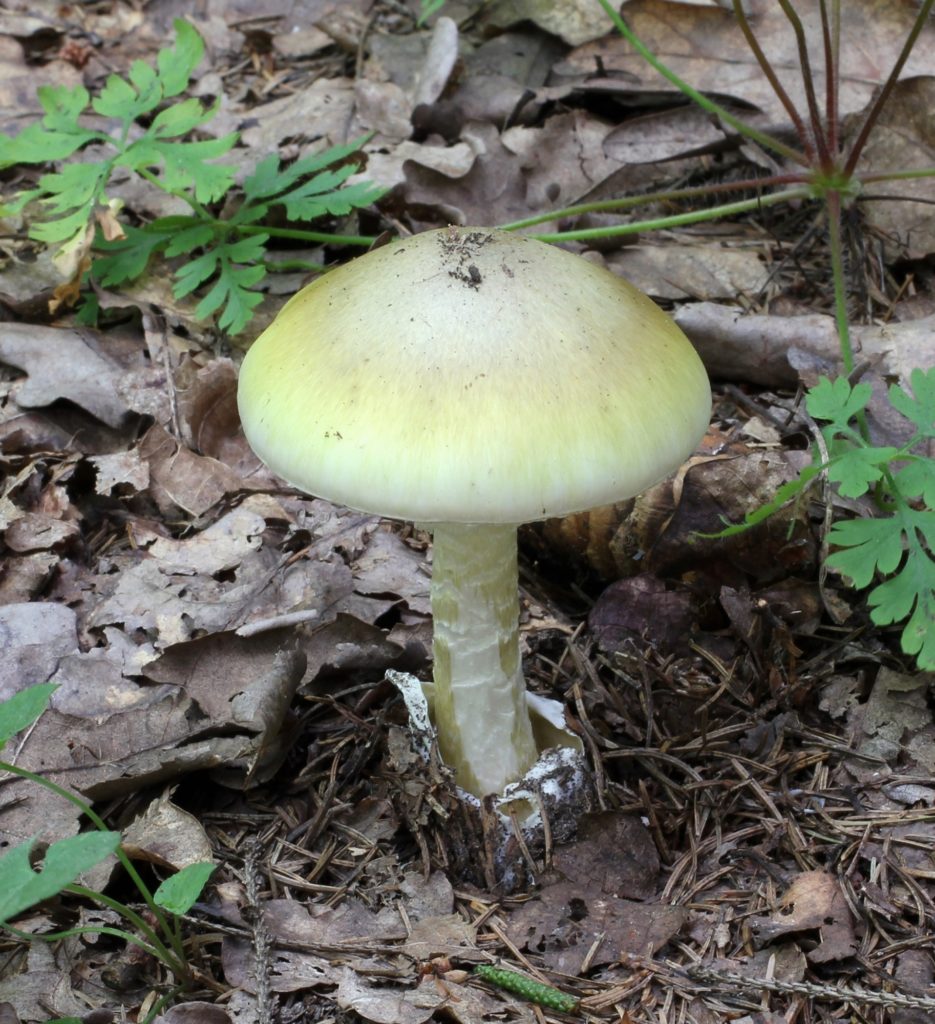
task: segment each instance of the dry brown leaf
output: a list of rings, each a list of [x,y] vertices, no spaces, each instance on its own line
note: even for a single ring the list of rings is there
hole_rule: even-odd
[[[412,131],[412,104],[410,99],[399,86],[391,82],[377,82],[366,79],[359,79],[355,84],[356,113],[362,127],[380,139],[381,144],[397,143],[409,138]]]
[[[218,657],[195,645],[191,651],[169,651],[164,660],[147,667],[157,681],[143,685],[124,676],[125,654],[117,645],[83,652],[77,649],[74,612],[54,604],[36,604],[5,610],[5,673],[0,690],[6,697],[33,683],[51,680],[58,685],[48,710],[30,731],[16,762],[61,784],[98,799],[168,780],[197,769],[236,766],[241,785],[247,773],[276,768],[288,738],[280,726],[304,671],[304,658],[288,650],[289,636],[269,634],[244,640],[229,635],[226,641],[238,651],[237,672],[216,673]],[[59,838],[74,831],[80,811],[53,793],[18,780],[10,784],[18,796],[0,809],[0,830],[9,842],[22,841],[39,832],[44,838]],[[161,683],[188,653],[189,677],[193,693],[185,693],[184,685]],[[143,667],[129,659],[127,670],[139,675]],[[216,652],[222,641],[212,638]]]
[[[610,585],[595,602],[588,617],[588,628],[602,650],[612,652],[618,649],[627,638],[650,643],[664,654],[687,651],[692,638],[692,627],[697,617],[697,602],[688,588],[669,588],[664,581],[647,573],[625,578]]]
[[[87,1001],[80,998],[72,987],[71,965],[80,940],[76,937],[69,942],[52,944],[37,941],[28,947],[27,966],[23,973],[0,978],[0,1004],[11,1006],[21,1021],[44,1022],[52,1017],[80,1017],[87,1012]]]
[[[171,435],[158,423],[152,425],[138,446],[138,458],[149,470],[149,493],[166,517],[175,518],[180,510],[193,517],[204,515],[226,496],[242,489],[242,479],[235,471],[217,460],[194,452]]]
[[[592,965],[606,964],[630,955],[647,956],[658,950],[677,932],[688,917],[685,908],[654,903],[647,898],[655,893],[660,858],[646,829],[636,817],[609,811],[581,816],[578,839],[555,850],[553,864],[557,878],[544,882],[537,898],[525,903],[508,917],[507,932],[518,947],[537,950],[551,968],[576,975],[589,952]],[[633,899],[648,899],[644,904]]]
[[[431,104],[438,100],[447,86],[459,56],[459,40],[457,23],[449,17],[441,16],[436,20],[423,64],[419,71],[412,98],[414,105]]]
[[[526,20],[531,21],[546,32],[559,37],[571,46],[576,46],[601,37],[608,31],[609,21],[606,14],[599,5],[588,0],[565,0],[557,4],[552,0],[495,0],[484,12],[483,22],[501,29]]]
[[[287,519],[279,506],[265,495],[252,496],[198,534],[179,540],[145,534],[141,526],[136,533],[141,549],[114,555],[93,583],[100,598],[88,615],[92,627],[120,624],[128,631],[145,630],[160,650],[203,632],[213,633],[302,608],[326,609],[352,591],[351,573],[341,561],[320,561],[311,581],[301,564],[281,569],[279,552],[260,543],[269,518]]]
[[[931,681],[930,674],[907,675],[882,666],[866,703],[850,702],[849,722],[856,752],[885,763],[891,772],[932,778],[935,774],[935,726],[928,701]],[[847,759],[847,771],[861,781],[879,780],[882,765],[856,757]]]
[[[884,116],[879,120],[869,138],[857,170],[858,177],[864,172],[903,171],[930,168],[935,164],[935,125],[930,114],[935,102],[935,77],[922,76],[897,83],[888,100]],[[910,258],[919,259],[935,251],[935,179],[928,177],[913,179],[869,183],[864,187],[867,195],[860,204],[861,211],[886,242],[890,260],[907,253]]]
[[[623,164],[640,164],[669,160],[698,152],[724,140],[724,131],[707,112],[695,106],[680,106],[671,109],[640,115],[628,119],[608,133],[604,141],[604,150],[607,155]]]
[[[190,1001],[175,1005],[166,1012],[156,1017],[152,1024],[232,1024],[231,1018],[223,1008],[214,1004],[198,1001]]]
[[[23,408],[43,407],[61,399],[68,399],[111,427],[120,427],[130,411],[129,406],[120,397],[120,385],[123,368],[103,353],[92,331],[46,327],[34,324],[3,323],[0,327],[0,360],[25,371],[26,379],[19,383],[14,393],[16,404]]]
[[[569,880],[543,887],[538,898],[525,903],[508,918],[507,928],[510,938],[520,948],[535,950],[551,968],[570,975],[579,973],[586,956],[590,955],[590,964],[597,966],[632,957],[650,957],[665,945],[679,930],[687,919],[688,911],[683,907],[648,902],[641,903],[605,894],[583,883]]]
[[[797,477],[810,457],[808,452],[753,450],[733,456],[692,459],[684,476],[680,499],[664,532],[646,554],[645,568],[657,572],[691,569],[696,571],[706,564],[732,566],[755,579],[768,580],[783,574],[807,572],[815,565],[817,546],[805,508],[791,504],[751,529],[726,537],[702,536],[719,533],[725,523],[738,523],[773,497],[779,486]]]
[[[720,7],[680,7],[662,0],[632,0],[622,12],[633,31],[668,67],[698,90],[741,101],[763,111],[765,126],[786,124],[789,118],[756,61],[731,10]],[[842,115],[864,110],[895,61],[917,15],[913,6],[894,0],[850,0],[841,21],[841,83],[839,102]],[[598,57],[602,62],[604,73],[622,79],[621,84],[629,93],[638,90],[682,96],[632,49],[625,39],[609,29],[607,37],[578,47],[557,72],[565,77],[575,74],[584,77],[596,73]],[[779,4],[771,0],[749,0],[745,3],[753,29],[798,112],[807,110],[794,33]],[[816,93],[824,96],[819,9],[815,2],[796,4],[810,44]],[[930,73],[935,55],[935,25],[925,24],[918,42],[902,72],[902,78]]]
[[[930,952],[923,949],[909,949],[898,955],[895,976],[901,991],[923,996],[929,995],[935,982],[935,966]],[[931,1013],[921,1008],[900,1007],[892,1009],[893,1024],[931,1024]]]
[[[109,495],[117,488],[122,494],[143,492],[148,488],[150,480],[149,465],[142,460],[139,447],[130,451],[90,456],[87,461],[95,467],[95,493],[102,495]]]
[[[545,84],[550,77],[552,65],[565,52],[557,39],[540,32],[520,30],[495,34],[464,56],[464,71],[451,93],[451,108],[462,121],[486,121],[498,126],[533,123],[539,116],[549,97]]]
[[[44,552],[20,557],[7,556],[2,561],[0,568],[0,605],[26,602],[33,598],[47,587],[53,573],[60,564],[60,557],[57,553]]]
[[[217,358],[202,366],[191,359],[185,359],[174,375],[178,421],[183,440],[192,451],[222,463],[235,473],[242,489],[277,489],[281,482],[261,462],[249,447],[241,429],[237,403],[237,368],[231,359]]]
[[[0,700],[6,700],[25,687],[47,682],[55,672],[60,658],[75,650],[77,645],[77,615],[71,608],[56,603],[10,603],[0,608]]]
[[[750,919],[751,929],[759,945],[764,945],[779,937],[804,932],[818,932],[820,942],[805,954],[811,963],[820,964],[853,956],[858,948],[853,919],[848,902],[841,889],[839,880],[832,874],[814,869],[797,875],[781,899],[778,908],[768,917],[755,917]]]
[[[335,998],[339,1006],[346,1010],[353,1010],[363,1018],[376,1024],[423,1024],[431,1018],[439,1008],[448,1003],[450,995],[430,979],[415,989],[402,990],[371,982],[350,968],[343,968]]]
[[[27,61],[23,46],[14,36],[28,36],[35,32],[49,32],[48,24],[41,19],[33,18],[22,12],[3,10],[0,14],[0,131],[14,135],[42,110],[37,95],[37,88],[43,86],[61,86],[72,88],[82,85],[82,73],[63,59],[40,63]],[[20,25],[10,24],[20,20]]]
[[[178,870],[191,864],[209,862],[213,860],[212,844],[203,826],[197,817],[172,802],[169,790],[154,800],[123,831],[122,848],[133,860],[143,860],[171,870]]]
[[[596,186],[620,166],[603,153],[602,144],[609,126],[589,115],[578,111],[551,117],[542,128],[511,127],[501,134],[493,125],[482,121],[468,121],[461,132],[462,144],[468,144],[473,155],[467,167],[428,168],[425,163],[404,165],[407,201],[425,206],[437,206],[458,223],[474,224],[500,222],[549,210],[573,201]]]
[[[626,898],[645,899],[654,893],[660,865],[658,854],[647,830],[637,817],[609,811],[584,815],[579,819],[577,840],[556,850],[553,860],[553,867],[568,879],[596,892]]]
[[[343,979],[348,965],[365,967],[369,960],[367,949],[371,946],[405,939],[406,932],[399,915],[389,907],[387,913],[376,913],[352,898],[347,898],[336,907],[303,906],[292,900],[268,900],[262,906],[264,924],[275,946],[277,941],[293,946],[306,946],[309,950],[282,948],[275,951],[270,968],[270,984],[273,991],[297,991],[323,984],[333,985]],[[254,993],[256,959],[250,943],[225,937],[222,950],[224,972],[228,983]],[[239,911],[232,905],[228,905],[226,917],[241,923]],[[338,952],[343,945],[347,951]]]
[[[712,243],[678,242],[662,245],[644,244],[627,247],[607,258],[607,266],[641,290],[659,299],[685,299],[708,300],[758,294],[768,281],[769,270],[761,260],[762,253],[746,248],[724,246]]]
[[[60,547],[64,542],[76,539],[80,534],[80,528],[77,522],[63,520],[57,516],[39,512],[24,512],[4,531],[3,538],[7,546],[14,552],[23,553],[48,550]]]
[[[232,109],[226,116],[224,111],[210,123],[212,132],[219,136],[229,131],[241,129],[242,158],[239,175],[246,177],[260,160],[270,153],[279,152],[281,156],[312,156],[336,144],[346,141],[354,110],[355,95],[353,81],[347,78],[323,77],[315,80],[306,88],[280,99],[251,107],[247,126],[243,129],[244,111]],[[305,137],[305,126],[314,125],[314,131],[309,133],[316,140],[292,147],[284,146],[284,141]]]

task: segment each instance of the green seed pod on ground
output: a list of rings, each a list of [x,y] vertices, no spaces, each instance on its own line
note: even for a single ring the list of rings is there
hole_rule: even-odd
[[[579,1000],[550,986],[541,983],[513,971],[488,965],[478,965],[475,969],[475,974],[482,979],[498,987],[514,993],[532,1002],[561,1012],[572,1013],[577,1009]]]

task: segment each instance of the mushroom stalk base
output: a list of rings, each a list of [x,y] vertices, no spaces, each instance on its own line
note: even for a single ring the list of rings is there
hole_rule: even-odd
[[[434,629],[435,722],[443,760],[454,769],[459,786],[478,796],[501,793],[506,785],[521,778],[538,758],[528,711],[518,641],[518,579],[516,527],[512,524],[432,524],[434,549],[431,594]]]

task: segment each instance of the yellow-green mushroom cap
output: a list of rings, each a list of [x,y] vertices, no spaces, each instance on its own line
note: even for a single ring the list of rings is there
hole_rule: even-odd
[[[309,493],[370,513],[422,522],[519,523],[590,508],[632,496],[672,472],[693,449],[707,427],[712,397],[702,363],[682,331],[647,297],[620,278],[582,258],[527,237],[483,228],[446,228],[391,242],[317,279],[293,297],[248,352],[241,369],[238,400],[245,434],[257,455],[285,480]]]

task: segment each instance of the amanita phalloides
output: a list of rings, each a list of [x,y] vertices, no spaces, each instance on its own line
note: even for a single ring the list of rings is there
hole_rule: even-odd
[[[246,437],[260,458],[287,481],[316,496],[379,515],[417,521],[433,534],[434,714],[440,749],[462,788],[477,795],[500,793],[534,764],[538,755],[530,722],[518,640],[517,525],[631,497],[674,470],[704,434],[710,413],[710,389],[702,363],[681,331],[649,298],[613,274],[575,255],[529,238],[490,229],[451,227],[391,242],[319,278],[291,299],[246,355],[240,374],[239,406]]]

